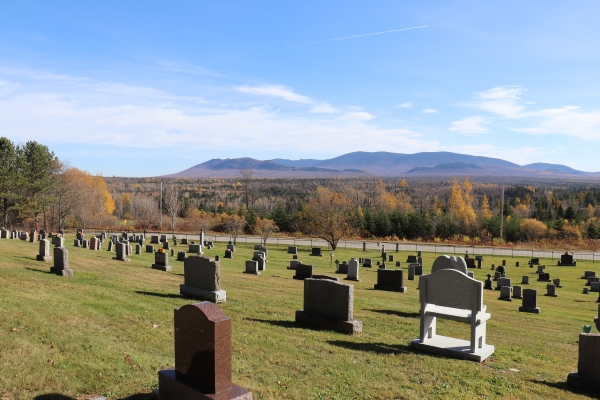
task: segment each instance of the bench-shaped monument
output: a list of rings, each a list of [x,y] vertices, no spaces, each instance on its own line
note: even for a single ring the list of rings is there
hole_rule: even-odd
[[[459,358],[480,362],[484,360],[494,352],[494,346],[486,344],[486,321],[491,317],[483,303],[483,283],[472,278],[461,272],[451,269],[443,269],[431,274],[421,276],[419,283],[419,296],[421,305],[420,314],[420,337],[411,342],[411,346],[419,350]],[[436,331],[436,324],[437,318],[442,318],[470,324],[471,333],[469,341],[465,340],[438,335]]]

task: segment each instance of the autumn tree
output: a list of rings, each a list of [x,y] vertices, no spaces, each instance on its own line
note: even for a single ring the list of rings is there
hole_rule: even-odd
[[[299,222],[301,230],[307,233],[323,239],[335,250],[339,241],[344,238],[350,236],[355,233],[355,216],[352,211],[350,199],[338,192],[322,187],[318,187],[314,195],[309,201],[304,211],[301,212]]]
[[[520,223],[519,230],[521,234],[529,241],[535,241],[544,236],[547,231],[547,226],[543,222],[533,219],[523,219]]]
[[[223,217],[222,222],[223,227],[230,236],[234,244],[236,244],[237,237],[243,230],[246,225],[246,221],[245,218],[239,216],[234,214],[235,215],[227,215]]]
[[[490,218],[493,214],[491,210],[490,211],[490,206],[488,197],[484,195],[481,201],[480,210],[480,212],[481,218],[486,219]]]
[[[172,185],[167,186],[164,192],[163,199],[164,204],[164,208],[171,220],[171,224],[172,234],[175,234],[176,220],[179,214],[181,203],[181,190],[174,184],[170,184]]]
[[[476,215],[472,205],[473,203],[474,197],[472,193],[472,185],[468,178],[465,179],[461,187],[461,185],[457,178],[453,181],[453,185],[451,189],[450,200],[449,199],[451,216],[456,219],[461,228],[464,232],[468,233],[476,221]]]
[[[273,220],[265,218],[259,218],[253,227],[254,232],[260,235],[264,246],[266,246],[268,238],[271,233],[274,233],[279,231],[278,227]]]
[[[131,204],[131,212],[136,224],[135,225],[137,229],[143,229],[144,234],[157,222],[158,216],[158,203],[156,199],[150,196],[140,194],[136,194],[130,198]]]

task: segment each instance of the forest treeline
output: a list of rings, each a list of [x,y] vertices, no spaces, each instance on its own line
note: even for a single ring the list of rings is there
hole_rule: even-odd
[[[239,177],[231,179],[127,178],[95,176],[62,162],[45,146],[33,141],[18,146],[5,138],[0,138],[0,206],[2,210],[2,226],[9,228],[42,229],[88,228],[118,230],[160,230],[196,232],[202,229],[229,233],[234,240],[241,233],[259,234],[265,239],[275,232],[323,237],[335,246],[340,239],[354,238],[425,241],[456,241],[474,244],[494,244],[547,241],[556,244],[566,243],[595,245],[600,236],[599,210],[600,190],[594,182],[561,182],[557,180],[541,180],[518,184],[472,181],[468,179],[396,179],[379,177],[312,179],[255,179],[249,170],[239,171]]]

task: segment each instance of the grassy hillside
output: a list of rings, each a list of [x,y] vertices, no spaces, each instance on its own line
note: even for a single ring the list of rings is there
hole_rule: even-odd
[[[375,291],[376,270],[360,269],[361,282],[355,283],[355,318],[363,321],[363,334],[354,336],[299,327],[294,324],[294,311],[302,308],[303,283],[292,279],[293,271],[287,270],[287,247],[270,246],[267,270],[258,276],[243,274],[245,260],[252,256],[251,246],[238,245],[235,259],[221,261],[222,285],[229,301],[219,306],[233,319],[233,382],[251,390],[257,399],[292,399],[491,398],[498,397],[531,398],[586,398],[588,394],[570,390],[565,383],[568,372],[576,370],[579,333],[583,324],[592,324],[597,313],[596,294],[581,295],[584,282],[580,277],[585,269],[600,270],[600,265],[582,261],[577,267],[557,267],[556,261],[544,260],[552,278],[561,277],[563,286],[557,298],[544,297],[545,288],[523,258],[507,259],[508,275],[518,285],[523,274],[530,275],[530,287],[538,289],[539,315],[518,312],[521,301],[506,302],[498,300],[499,291],[484,291],[484,302],[493,316],[488,323],[488,343],[496,346],[496,352],[483,364],[415,352],[408,345],[419,334],[417,281],[407,281],[408,293]],[[114,253],[72,247],[72,237],[66,239],[73,277],[60,277],[49,273],[50,263],[35,261],[38,245],[16,240],[0,240],[0,349],[0,394],[2,399],[30,399],[43,394],[57,393],[74,398],[88,398],[100,394],[119,399],[128,398],[144,399],[157,385],[157,370],[173,365],[173,309],[195,301],[179,296],[179,284],[183,283],[183,263],[171,259],[172,273],[151,269],[153,254],[132,255],[130,264],[112,260]],[[439,334],[469,339],[469,325],[442,320],[437,323]],[[315,266],[315,273],[333,275],[328,252],[324,258],[308,257],[310,249],[302,248],[298,258]],[[336,250],[334,259],[347,260],[351,257],[379,256],[374,252]],[[501,264],[501,258],[485,257],[483,270],[475,270],[475,278],[484,280],[492,263]],[[429,270],[436,255],[424,253],[425,272]],[[225,244],[218,243],[207,255],[224,254]],[[405,265],[407,253],[392,253]]]

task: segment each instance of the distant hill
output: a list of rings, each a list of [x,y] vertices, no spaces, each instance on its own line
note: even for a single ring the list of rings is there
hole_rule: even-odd
[[[230,159],[212,159],[167,177],[188,177],[192,178],[211,177],[239,177],[242,169],[252,170],[256,178],[287,178],[349,176],[405,176],[466,175],[516,177],[542,177],[550,175],[569,177],[582,176],[598,177],[600,174],[579,171],[564,165],[543,163],[535,163],[522,166],[502,159],[446,152],[426,152],[411,154],[384,152],[353,152],[329,159],[323,160],[310,159],[292,160],[279,158],[263,161],[247,157]]]
[[[460,172],[466,172],[464,173],[482,170],[484,169],[474,164],[458,162],[456,163],[448,163],[442,164],[432,167],[416,167],[408,171],[407,173],[421,173],[444,174]]]

